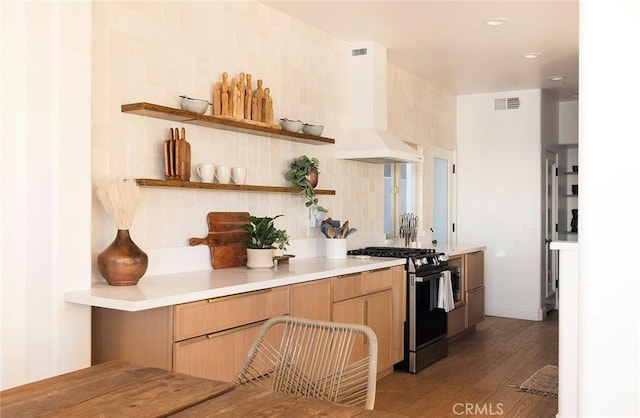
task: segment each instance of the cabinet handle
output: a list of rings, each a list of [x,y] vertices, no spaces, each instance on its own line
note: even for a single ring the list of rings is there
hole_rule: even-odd
[[[215,333],[207,334],[207,338],[210,339],[223,336],[229,334],[236,332],[241,331],[258,326],[261,326],[267,321],[265,320],[253,323],[244,325]]]
[[[344,279],[361,275],[362,273],[362,272],[360,273],[355,273],[344,275],[342,275],[336,276],[336,279]]]
[[[272,288],[267,288],[269,289],[265,289],[248,292],[231,295],[215,298],[207,299],[207,303],[212,303],[220,301],[229,300],[247,296],[250,295],[255,295],[260,294],[267,293],[272,291]]]
[[[364,317],[364,324],[367,325],[368,325],[368,301],[369,300],[365,299],[364,310],[365,308]]]

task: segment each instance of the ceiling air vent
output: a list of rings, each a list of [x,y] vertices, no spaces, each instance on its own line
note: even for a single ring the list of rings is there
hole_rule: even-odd
[[[511,97],[509,98],[499,98],[494,100],[494,110],[515,110],[519,109],[520,105],[520,101],[519,97]]]
[[[359,48],[361,49],[356,49],[352,50],[352,56],[356,56],[365,55],[367,54],[367,48]]]

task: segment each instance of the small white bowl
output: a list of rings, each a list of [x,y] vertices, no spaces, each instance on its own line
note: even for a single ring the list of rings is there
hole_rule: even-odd
[[[281,120],[281,125],[284,130],[291,132],[296,132],[294,133],[300,132],[303,126],[302,122],[298,120],[291,120],[284,118],[282,119]]]
[[[181,108],[184,110],[200,114],[204,114],[208,108],[211,103],[206,100],[200,99],[195,99],[185,96],[178,96],[182,98],[181,104]]]
[[[322,134],[323,130],[323,125],[318,125],[304,124],[303,127],[303,132],[306,134],[315,136],[319,136]]]

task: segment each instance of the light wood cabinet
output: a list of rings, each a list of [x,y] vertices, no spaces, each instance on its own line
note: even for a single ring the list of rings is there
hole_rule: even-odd
[[[404,326],[406,319],[407,276],[404,266],[391,267],[392,277],[392,293],[393,297],[392,312],[392,360],[393,364],[400,362],[404,359]]]
[[[377,336],[378,342],[378,375],[381,376],[392,371],[394,363],[396,345],[394,341],[393,320],[393,304],[394,300],[393,289],[393,270],[389,268],[355,274],[336,277],[331,279],[332,289],[332,321],[362,324],[369,326]],[[354,359],[362,358],[366,351],[366,347],[362,341],[354,350]]]
[[[318,320],[331,321],[331,283],[330,279],[324,279],[291,285],[291,306],[290,313],[292,316],[301,317]]]
[[[123,311],[94,307],[92,311],[92,364],[112,360],[122,360],[146,366],[156,367],[202,377],[230,381],[235,377],[264,321],[271,317],[288,314],[314,319],[366,324],[372,328],[378,337],[378,366],[379,376],[392,371],[394,364],[403,358],[403,331],[406,303],[406,275],[402,266],[302,283],[136,312]],[[362,358],[366,348],[362,338],[354,354],[354,358]]]
[[[232,381],[238,373],[264,321],[262,321],[229,330],[189,339],[174,343],[174,371],[195,376],[226,381]]]
[[[392,360],[392,315],[391,315],[393,300],[391,289],[368,295],[365,300],[365,324],[369,326],[376,334],[378,338],[378,373],[384,372],[393,368],[394,363]]]
[[[137,312],[132,312],[96,307],[92,307],[92,364],[96,364],[111,360],[122,360],[137,364],[171,370],[173,366],[172,347],[173,341],[172,337],[173,307],[169,306]]]
[[[466,283],[465,287],[467,291],[483,286],[484,286],[484,252],[479,251],[471,253],[465,255],[465,275]]]
[[[290,310],[290,286],[285,286],[183,304],[175,306],[174,319],[174,346],[173,350],[174,364],[173,370],[182,373],[219,380],[231,381],[239,371],[254,340],[263,322],[271,317],[288,314]]]
[[[463,305],[452,310],[447,313],[447,337],[451,338],[452,337],[458,335],[466,330],[466,304]]]
[[[484,307],[485,287],[481,286],[474,289],[467,291],[467,303],[468,307],[467,314],[467,328],[469,328],[484,320]]]
[[[365,294],[363,277],[363,273],[356,273],[358,274],[345,275],[337,277],[331,279],[332,302],[336,302],[364,295]]]
[[[467,310],[466,329],[471,328],[484,319],[484,251],[471,252],[465,255],[465,288],[466,294],[465,299],[467,306]]]
[[[460,272],[461,293],[462,297],[460,301],[456,301],[455,308],[447,313],[448,321],[448,327],[447,336],[450,338],[460,335],[465,331],[474,329],[475,325],[484,319],[484,251],[477,251],[451,257],[448,264],[459,268]]]
[[[138,312],[130,312],[101,308],[93,308],[92,351],[92,363],[95,364],[110,360],[123,360],[146,366],[152,366],[208,378],[231,381],[239,370],[263,322],[270,317],[289,314],[290,306],[290,286],[284,286],[269,289]]]
[[[332,306],[332,321],[337,322],[361,324],[365,324],[366,307],[364,297],[349,299],[334,303]],[[365,342],[362,336],[358,335],[352,351],[350,361],[357,361],[363,358],[366,352]]]
[[[274,316],[289,313],[289,286],[272,288],[246,293],[182,304],[175,306],[175,316],[174,341],[178,341],[268,319]]]

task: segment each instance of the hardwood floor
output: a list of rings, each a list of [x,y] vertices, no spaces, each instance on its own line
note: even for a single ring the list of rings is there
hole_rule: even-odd
[[[375,409],[413,417],[451,417],[492,416],[534,418],[555,417],[557,410],[557,399],[518,391],[517,387],[540,368],[548,364],[558,365],[558,312],[553,310],[545,321],[530,321],[493,317],[488,317],[476,326],[475,332],[449,343],[449,355],[416,374],[397,372],[378,380]]]

